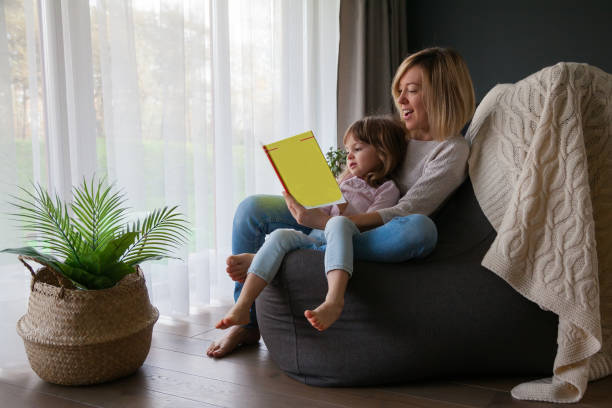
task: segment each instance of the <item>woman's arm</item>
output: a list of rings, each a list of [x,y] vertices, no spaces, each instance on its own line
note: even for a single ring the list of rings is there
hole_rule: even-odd
[[[307,209],[300,204],[287,192],[282,192],[289,210],[298,223],[304,226],[312,228],[324,230],[327,222],[332,217],[317,209]],[[377,211],[374,212],[352,215],[348,217],[362,232],[383,225],[383,220]]]
[[[395,217],[401,217],[413,214],[431,215],[456,189],[465,179],[467,171],[467,159],[469,155],[469,145],[466,140],[461,137],[455,137],[439,144],[423,167],[422,174],[408,190],[395,206],[378,210],[385,223]]]
[[[381,209],[390,207],[396,204],[400,196],[399,190],[393,181],[389,180],[382,185],[378,187],[375,193],[375,198],[364,213],[348,216],[348,217],[358,228],[362,232],[375,228],[384,224],[384,220],[378,212]]]
[[[353,215],[347,217],[356,225],[361,232],[373,229],[384,224],[383,220],[377,211],[372,212]]]

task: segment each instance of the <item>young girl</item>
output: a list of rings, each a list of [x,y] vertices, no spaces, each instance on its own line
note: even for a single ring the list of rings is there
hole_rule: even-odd
[[[346,216],[372,211],[393,206],[399,201],[400,193],[390,176],[404,158],[406,151],[406,141],[404,128],[392,119],[384,117],[367,117],[354,123],[346,132],[343,140],[347,153],[346,169],[340,177],[340,188],[347,203],[326,207],[319,209],[332,217],[326,224],[325,231],[314,229],[308,235],[292,229],[278,229],[272,232],[257,254],[241,254],[230,257],[228,263],[240,266],[228,269],[228,273],[234,281],[246,281],[237,301],[224,318],[215,325],[218,329],[249,323],[249,310],[255,299],[276,274],[285,255],[292,250],[304,248],[325,250],[325,269],[328,281],[328,292],[324,302],[314,310],[307,310],[303,313],[312,326],[321,331],[331,326],[340,316],[344,305],[344,295],[348,281],[353,272],[353,252],[352,237],[360,231]]]

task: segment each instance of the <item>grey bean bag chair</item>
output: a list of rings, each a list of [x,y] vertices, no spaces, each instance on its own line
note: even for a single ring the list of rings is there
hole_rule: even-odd
[[[399,263],[356,262],[354,274],[348,285],[343,314],[327,331],[320,332],[311,327],[303,315],[304,310],[318,306],[324,299],[327,287],[323,264],[323,253],[312,250],[298,250],[287,255],[276,278],[257,299],[257,316],[262,336],[273,360],[290,376],[307,384],[319,386],[344,386],[373,385],[431,378],[478,375],[550,375],[556,352],[557,316],[540,308],[520,295],[499,277],[481,266],[480,262],[495,236],[495,232],[479,207],[468,178],[433,218],[438,227],[439,241],[436,250],[426,258]]]

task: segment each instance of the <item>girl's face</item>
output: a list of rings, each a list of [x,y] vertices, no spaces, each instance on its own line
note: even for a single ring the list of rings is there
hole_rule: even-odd
[[[433,140],[429,133],[429,126],[428,117],[423,98],[423,69],[419,66],[413,66],[404,73],[399,82],[399,90],[400,94],[397,99],[400,110],[401,118],[410,134],[412,138],[419,140]]]
[[[382,162],[373,146],[355,139],[351,133],[349,133],[345,145],[347,153],[347,167],[352,175],[362,178],[370,172],[374,171],[378,167],[382,165]]]

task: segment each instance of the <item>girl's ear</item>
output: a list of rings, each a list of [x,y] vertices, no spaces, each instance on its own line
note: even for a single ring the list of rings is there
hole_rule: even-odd
[[[389,160],[391,156],[385,151],[383,150],[378,150],[377,153],[377,155],[380,160],[380,161],[384,163],[385,161]]]

